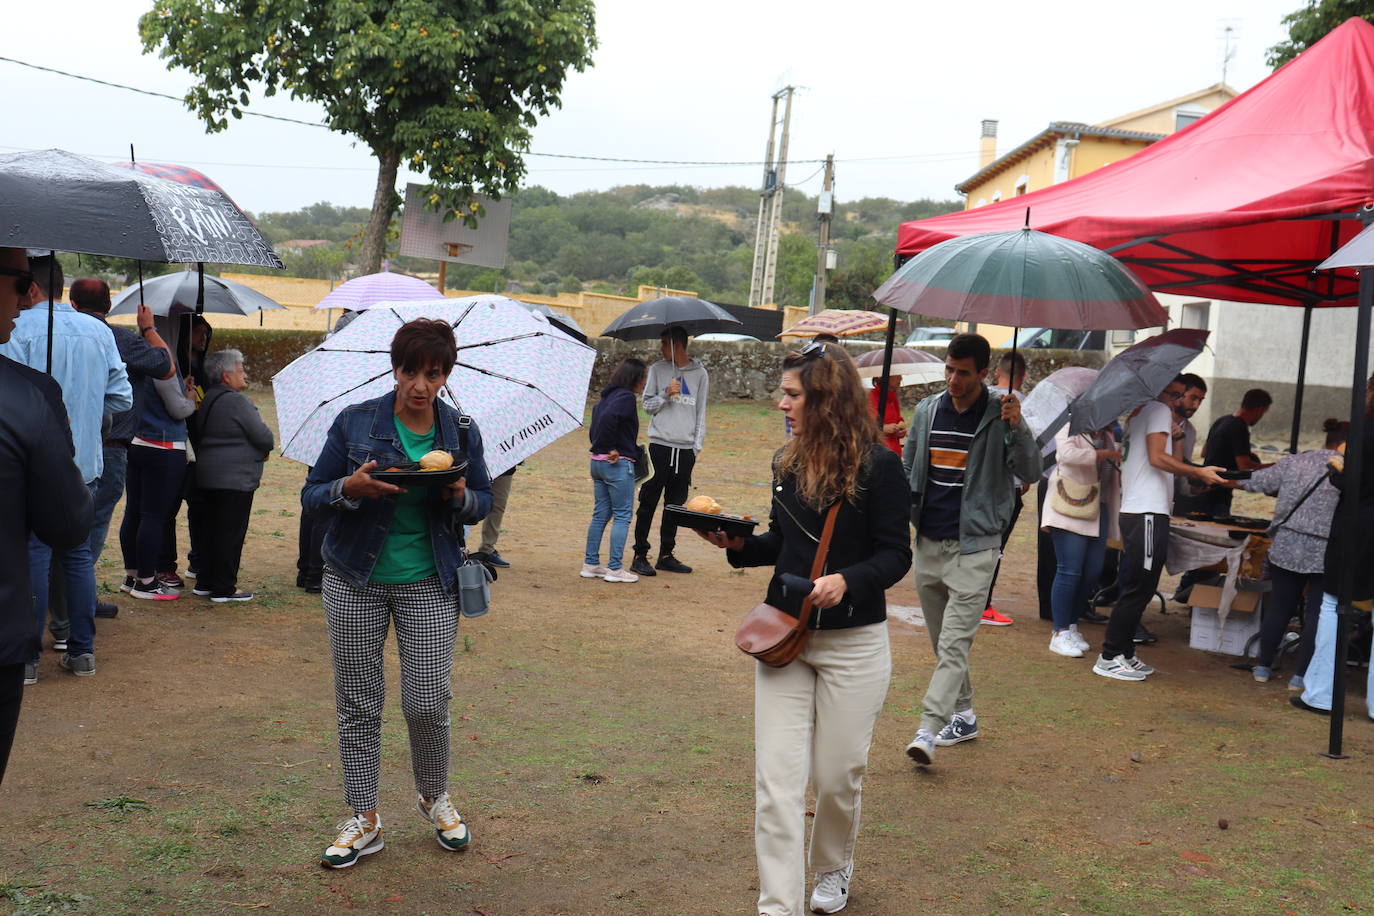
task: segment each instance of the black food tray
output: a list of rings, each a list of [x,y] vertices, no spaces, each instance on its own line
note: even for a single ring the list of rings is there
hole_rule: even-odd
[[[446,487],[465,475],[468,465],[466,458],[455,455],[455,464],[449,468],[440,470],[420,470],[417,462],[393,465],[394,469],[372,471],[370,475],[373,479],[400,486]]]
[[[722,531],[728,536],[745,537],[751,535],[759,521],[752,519],[744,519],[722,514],[710,514],[687,509],[679,505],[666,505],[664,510],[677,525],[705,532]]]
[[[1215,520],[1219,523],[1232,527],[1258,531],[1266,530],[1270,527],[1271,521],[1267,519],[1236,516],[1226,516]]]

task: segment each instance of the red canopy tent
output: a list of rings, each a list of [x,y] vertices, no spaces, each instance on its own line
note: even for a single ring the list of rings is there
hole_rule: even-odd
[[[1020,228],[1029,207],[1031,227],[1093,245],[1118,257],[1154,290],[1257,303],[1308,306],[1354,305],[1357,286],[1351,270],[1313,280],[1311,270],[1361,229],[1355,212],[1374,199],[1374,25],[1352,18],[1259,84],[1188,127],[1127,158],[1070,181],[985,207],[901,224],[896,252],[901,260],[951,237]]]
[[[1314,267],[1361,231],[1363,222],[1374,215],[1374,25],[1353,17],[1260,83],[1184,129],[1127,158],[1070,181],[985,207],[901,224],[896,251],[899,262],[951,237],[1018,228],[1028,219],[1032,227],[1092,245],[1118,257],[1155,291],[1305,308],[1290,447],[1296,452],[1313,307],[1355,306],[1358,282],[1352,269],[1314,273]]]

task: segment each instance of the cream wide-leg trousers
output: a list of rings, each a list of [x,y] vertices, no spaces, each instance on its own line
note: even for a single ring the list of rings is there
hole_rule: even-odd
[[[801,656],[783,669],[757,664],[755,704],[756,791],[755,838],[760,887],[758,912],[770,916],[800,916],[805,912],[806,870],[816,874],[842,869],[851,863],[860,819],[862,784],[874,728],[889,686],[891,663],[886,622],[852,628],[814,631]],[[809,860],[805,844],[806,798],[808,780],[816,795]]]

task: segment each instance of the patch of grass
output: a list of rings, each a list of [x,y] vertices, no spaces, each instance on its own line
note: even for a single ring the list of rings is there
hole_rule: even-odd
[[[10,916],[47,916],[78,911],[90,898],[81,894],[66,894],[42,889],[43,885],[24,885],[5,883],[0,885],[0,898],[13,904]]]
[[[189,841],[164,838],[163,839],[143,841],[136,849],[136,855],[154,868],[163,871],[178,871],[187,867],[188,861],[194,853],[194,848]]]
[[[106,810],[116,811],[120,813],[128,813],[132,811],[143,811],[150,810],[151,806],[145,801],[124,795],[120,795],[85,803],[85,807]]]

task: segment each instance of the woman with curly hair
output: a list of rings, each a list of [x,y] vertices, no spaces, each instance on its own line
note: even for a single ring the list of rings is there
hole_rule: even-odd
[[[859,818],[862,782],[875,723],[885,699],[891,672],[884,593],[910,569],[909,492],[899,458],[879,443],[879,430],[851,359],[835,344],[813,343],[783,361],[779,407],[790,422],[793,436],[774,458],[772,503],[767,532],[745,538],[707,535],[734,567],[774,565],[765,600],[793,616],[799,616],[804,596],[783,584],[783,573],[809,578],[827,513],[838,503],[833,537],[822,573],[813,583],[809,641],[798,658],[781,669],[755,663],[756,814],[755,841],[760,883],[759,914],[789,916],[804,913],[806,866],[817,876],[809,908],[831,914],[846,906]],[[807,779],[816,793],[809,857],[805,840]]]

